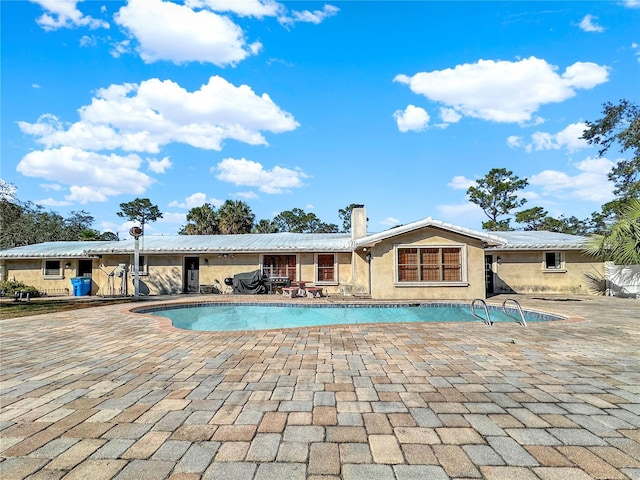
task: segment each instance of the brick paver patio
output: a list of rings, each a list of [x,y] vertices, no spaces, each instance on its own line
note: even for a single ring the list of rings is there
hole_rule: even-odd
[[[581,321],[531,324],[528,329],[515,324],[403,324],[321,327],[259,332],[211,333],[177,332],[159,328],[157,318],[128,313],[129,306],[117,305],[1,321],[0,479],[209,479],[270,480],[323,479],[364,480],[455,479],[522,480],[640,479],[640,300],[593,297],[518,297],[524,307],[585,318]],[[498,296],[489,303],[502,303]]]

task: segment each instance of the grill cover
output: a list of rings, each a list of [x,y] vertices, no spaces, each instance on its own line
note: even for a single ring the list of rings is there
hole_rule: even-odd
[[[234,275],[232,283],[233,285],[233,294],[246,294],[248,295],[263,294],[267,293],[267,289],[265,285],[266,278],[259,269],[254,271]]]

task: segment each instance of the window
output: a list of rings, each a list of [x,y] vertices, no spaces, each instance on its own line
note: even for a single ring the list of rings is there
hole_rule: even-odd
[[[561,252],[544,252],[544,270],[554,270],[558,271],[563,269],[563,265],[562,261]]]
[[[43,264],[43,276],[50,278],[63,278],[63,274],[61,268],[61,260],[45,260]]]
[[[138,262],[138,271],[139,275],[148,275],[148,271],[147,256],[145,255],[139,255]],[[130,274],[135,274],[134,265],[135,257],[132,256],[130,264],[129,269]]]
[[[316,254],[316,283],[332,283],[337,282],[336,272],[337,272],[335,256],[334,254]]]
[[[288,278],[292,281],[296,281],[297,263],[296,255],[265,255],[263,258],[263,266],[262,268],[263,274],[271,278],[276,277],[284,277]]]
[[[397,264],[397,283],[453,283],[466,281],[463,266],[463,247],[429,247],[398,247],[396,251]]]

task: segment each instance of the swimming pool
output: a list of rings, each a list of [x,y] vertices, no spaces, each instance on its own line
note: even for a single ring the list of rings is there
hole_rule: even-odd
[[[429,322],[483,322],[472,314],[469,304],[434,303],[412,304],[313,304],[263,303],[206,303],[198,304],[166,305],[135,310],[139,313],[149,313],[170,319],[174,327],[185,330],[200,331],[239,331],[352,324],[380,323]],[[513,319],[519,315],[515,310],[507,309],[511,317],[504,314],[498,306],[488,306],[492,322],[517,322]],[[560,317],[536,312],[524,311],[527,323],[563,319]],[[484,319],[484,312],[478,312]]]

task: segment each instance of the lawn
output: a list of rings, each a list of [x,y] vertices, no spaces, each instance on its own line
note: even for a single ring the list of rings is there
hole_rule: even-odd
[[[35,299],[29,302],[23,301],[16,302],[10,299],[3,299],[0,303],[0,320],[35,315],[53,313],[112,304],[119,303],[126,303],[135,301],[132,297],[123,297],[121,298],[98,298],[84,299],[80,300],[76,298],[59,298],[53,299],[41,298]]]

